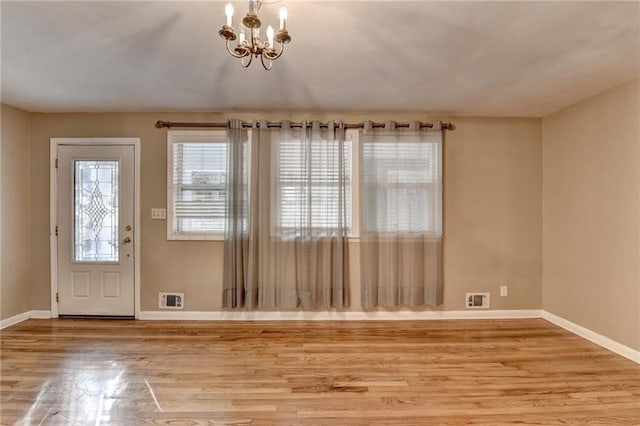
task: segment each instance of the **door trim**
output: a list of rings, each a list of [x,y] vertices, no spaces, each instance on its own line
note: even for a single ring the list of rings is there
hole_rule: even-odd
[[[140,316],[140,232],[140,153],[141,147],[140,138],[50,138],[50,252],[51,318],[58,318],[59,312],[56,297],[58,290],[58,266],[57,262],[58,256],[56,231],[57,221],[57,177],[56,164],[57,150],[59,145],[94,146],[106,146],[111,145],[132,146],[134,150],[134,268],[134,315],[137,320]]]

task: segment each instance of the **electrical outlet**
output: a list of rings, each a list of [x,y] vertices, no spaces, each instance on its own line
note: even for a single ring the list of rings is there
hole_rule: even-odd
[[[501,286],[500,287],[500,296],[504,297],[508,296],[508,287],[507,285],[503,285]]]
[[[158,220],[162,220],[166,219],[166,209],[162,208],[152,208],[151,211],[151,219]]]

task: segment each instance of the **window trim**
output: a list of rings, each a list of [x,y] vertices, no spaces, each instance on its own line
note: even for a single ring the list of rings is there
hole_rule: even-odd
[[[225,130],[169,130],[167,133],[167,214],[166,222],[167,232],[167,240],[172,241],[184,240],[187,241],[193,240],[198,241],[208,240],[213,241],[220,241],[224,240],[224,232],[207,233],[201,232],[188,233],[176,231],[175,223],[174,198],[173,190],[174,182],[174,144],[179,143],[191,142],[198,143],[226,143],[227,136]]]
[[[351,241],[360,241],[360,137],[359,139],[360,133],[359,129],[345,129],[345,140],[351,143],[351,200],[351,228],[349,233],[347,239]]]

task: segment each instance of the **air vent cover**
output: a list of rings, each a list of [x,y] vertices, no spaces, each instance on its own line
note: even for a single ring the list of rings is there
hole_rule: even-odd
[[[490,293],[466,293],[466,308],[489,308],[490,304]]]
[[[159,308],[176,309],[183,309],[184,297],[184,293],[165,293],[161,292],[159,295]]]

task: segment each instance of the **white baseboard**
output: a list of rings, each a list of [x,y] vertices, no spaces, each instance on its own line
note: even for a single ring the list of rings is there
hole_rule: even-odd
[[[546,311],[542,311],[542,318],[566,330],[571,332],[596,344],[615,353],[640,364],[640,351],[634,349],[622,344],[591,330],[551,313]]]
[[[15,315],[11,317],[4,319],[0,321],[0,329],[3,329],[28,319],[30,318],[30,311],[28,311],[23,313]]]
[[[51,311],[41,310],[31,310],[26,312],[18,314],[0,321],[0,330],[16,324],[31,318],[38,319],[47,319],[51,318]]]
[[[141,311],[138,318],[142,320],[213,320],[236,321],[272,321],[295,320],[325,321],[336,320],[427,320],[450,319],[508,319],[541,318],[541,310],[470,310],[468,311],[341,311],[324,311],[320,312],[298,311],[170,311]]]
[[[30,313],[30,318],[35,319],[48,319],[52,318],[52,312],[48,310],[31,310]]]

